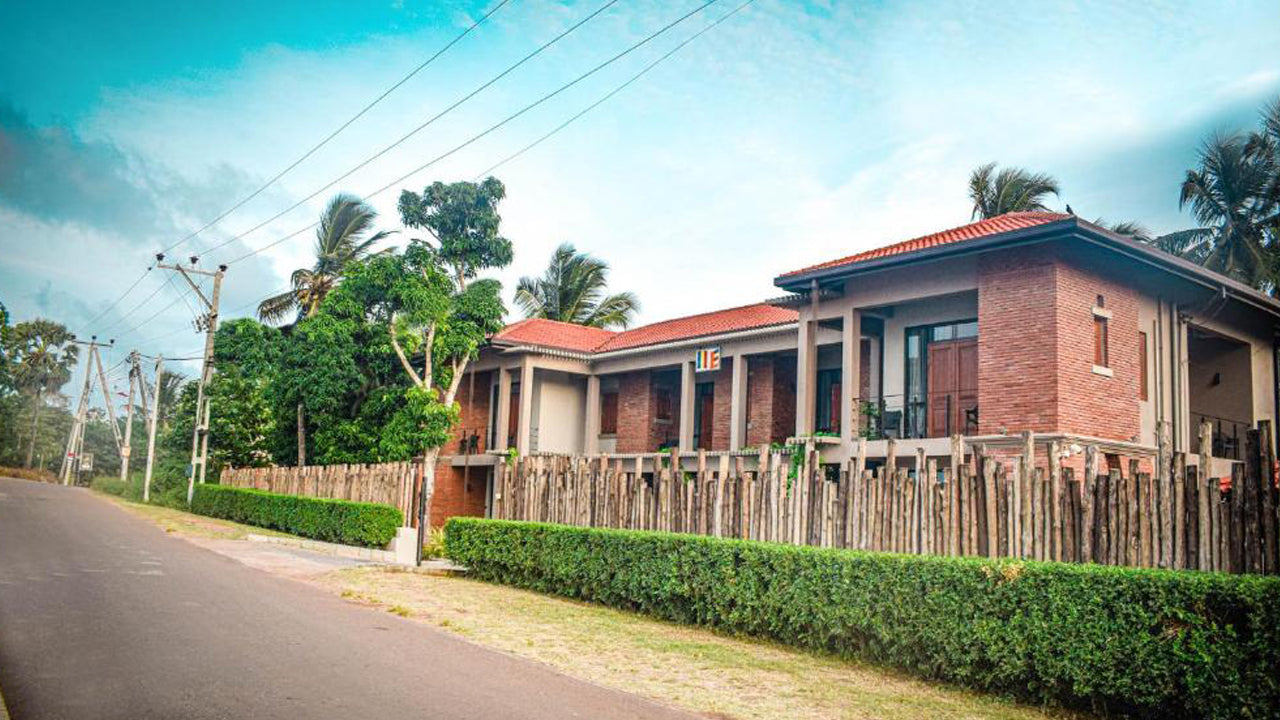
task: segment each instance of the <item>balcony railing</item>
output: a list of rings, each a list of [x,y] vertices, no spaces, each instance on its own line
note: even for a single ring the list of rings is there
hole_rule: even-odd
[[[946,437],[956,434],[977,434],[979,427],[977,389],[927,393],[883,395],[854,399],[855,411],[859,416],[860,435],[869,439],[917,439],[933,437]]]
[[[1244,450],[1243,445],[1247,431],[1253,427],[1250,423],[1207,415],[1202,413],[1191,412],[1190,416],[1193,428],[1199,428],[1201,424],[1207,422],[1212,426],[1211,451],[1213,457],[1237,460],[1243,459]]]

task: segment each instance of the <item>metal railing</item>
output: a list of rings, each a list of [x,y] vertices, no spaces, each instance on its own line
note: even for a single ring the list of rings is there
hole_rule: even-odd
[[[1243,445],[1246,434],[1252,427],[1251,423],[1208,415],[1191,411],[1190,416],[1193,428],[1199,428],[1201,424],[1207,422],[1212,426],[1212,456],[1225,459],[1239,460],[1243,459],[1244,451]]]
[[[961,397],[976,397],[977,393],[974,389],[941,392],[879,395],[854,399],[854,406],[859,418],[860,435],[869,439],[920,439],[930,437],[947,437],[954,434],[973,435],[979,431],[978,406],[976,400],[962,402]],[[930,429],[930,415],[941,411],[943,419],[941,426]]]

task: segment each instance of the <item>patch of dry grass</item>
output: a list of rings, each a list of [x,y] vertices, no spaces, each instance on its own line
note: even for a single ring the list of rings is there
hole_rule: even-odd
[[[731,638],[702,629],[668,623],[616,610],[462,578],[427,575],[386,568],[359,568],[329,573],[319,581],[353,602],[378,606],[469,638],[473,642],[546,663],[565,674],[713,716],[749,719],[794,718],[800,720],[838,718],[998,718],[1007,719],[1075,717],[1071,714],[1017,705],[996,698],[916,680],[894,672],[804,652],[776,644]]]

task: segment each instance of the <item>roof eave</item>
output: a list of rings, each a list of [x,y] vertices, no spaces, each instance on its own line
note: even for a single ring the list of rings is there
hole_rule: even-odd
[[[914,251],[824,268],[777,276],[774,280],[775,286],[795,292],[808,287],[813,281],[824,282],[901,265],[982,251],[995,246],[1038,241],[1049,235],[1077,226],[1077,218],[1071,217],[1034,226],[995,234],[971,240],[949,243]]]

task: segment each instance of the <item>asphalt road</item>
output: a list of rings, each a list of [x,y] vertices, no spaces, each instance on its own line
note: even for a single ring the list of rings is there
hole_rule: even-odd
[[[14,720],[102,718],[263,718],[368,720],[400,718],[687,718],[691,716],[618,692],[570,679],[541,665],[481,648],[421,624],[347,603],[307,584],[262,572],[173,536],[82,489],[0,478],[0,688]]]

